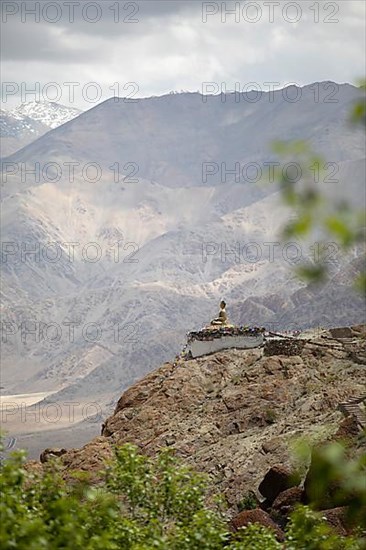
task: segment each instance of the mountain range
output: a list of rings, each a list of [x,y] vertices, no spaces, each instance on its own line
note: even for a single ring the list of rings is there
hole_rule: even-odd
[[[314,261],[313,241],[287,246],[279,237],[284,224],[293,214],[283,203],[276,183],[264,183],[269,163],[279,161],[270,146],[275,139],[290,140],[303,139],[327,160],[327,178],[318,183],[330,201],[347,199],[352,204],[365,204],[365,159],[364,132],[349,125],[349,111],[362,92],[349,84],[339,85],[336,101],[327,101],[327,83],[319,83],[321,98],[316,102],[311,85],[300,88],[300,99],[293,103],[282,90],[262,95],[255,103],[250,95],[203,96],[193,92],[134,100],[110,99],[51,130],[2,160],[3,264],[2,302],[3,306],[3,383],[5,393],[57,392],[48,398],[48,402],[97,401],[104,410],[111,410],[120,391],[161,362],[171,359],[184,345],[186,332],[201,327],[216,315],[219,299],[227,300],[229,317],[233,323],[267,325],[276,330],[355,324],[364,322],[364,302],[351,287],[354,277],[362,268],[362,247],[356,248],[346,257],[331,243],[326,243],[331,278],[322,287],[301,283],[292,271],[300,254],[305,260]],[[264,177],[256,178],[258,167]]]

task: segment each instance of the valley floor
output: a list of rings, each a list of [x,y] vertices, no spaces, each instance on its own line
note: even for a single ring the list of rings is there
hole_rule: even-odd
[[[90,408],[88,403],[72,402],[65,403],[53,402],[50,398],[55,392],[8,395],[0,396],[1,420],[1,429],[4,436],[4,454],[16,449],[25,449],[30,459],[38,459],[41,452],[47,447],[70,447],[82,445],[100,433],[101,419],[95,406]]]

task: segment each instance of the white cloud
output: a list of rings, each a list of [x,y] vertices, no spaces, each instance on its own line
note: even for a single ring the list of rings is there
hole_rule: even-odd
[[[109,87],[118,81],[121,88],[128,82],[137,82],[140,96],[165,93],[170,90],[202,89],[202,82],[214,80],[227,83],[228,90],[238,82],[244,85],[248,82],[295,82],[302,84],[322,80],[354,82],[365,73],[364,30],[365,3],[360,1],[317,3],[305,1],[300,2],[302,18],[295,24],[286,21],[286,17],[295,18],[296,10],[283,12],[284,1],[275,13],[275,20],[270,24],[266,8],[257,24],[244,21],[242,14],[247,13],[253,17],[254,12],[241,12],[240,20],[236,24],[234,16],[227,16],[227,23],[222,23],[220,11],[209,18],[206,24],[202,23],[201,2],[140,2],[139,24],[115,26],[111,10],[107,17],[94,25],[79,20],[67,25],[64,19],[56,25],[45,23],[21,23],[13,18],[3,25],[3,82],[27,83],[31,89],[36,81],[43,85],[51,81],[60,83],[73,81],[81,83],[79,89],[91,81],[97,81],[103,90],[103,99],[113,95]],[[93,106],[77,93],[76,103],[81,109]],[[8,104],[2,106],[12,106],[22,99],[18,96],[8,98]],[[317,15],[310,7],[319,4],[319,23],[313,22]],[[63,95],[61,102],[69,105],[68,96]],[[332,12],[331,5],[339,6],[339,13]],[[325,23],[336,18],[339,23]],[[226,2],[228,8],[236,3]]]

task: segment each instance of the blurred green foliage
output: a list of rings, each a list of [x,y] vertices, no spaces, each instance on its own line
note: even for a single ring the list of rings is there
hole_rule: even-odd
[[[115,457],[106,467],[103,481],[93,486],[85,478],[84,473],[74,475],[68,483],[64,481],[57,461],[46,464],[45,470],[40,473],[28,471],[24,468],[25,454],[17,451],[1,463],[0,472],[1,495],[0,508],[0,542],[2,550],[82,550],[220,550],[274,550],[282,548],[311,550],[356,549],[365,548],[365,516],[359,513],[365,503],[364,462],[350,465],[341,454],[323,450],[313,458],[318,465],[314,473],[321,493],[336,476],[341,483],[344,493],[356,505],[350,511],[354,524],[357,519],[359,532],[355,536],[343,538],[332,532],[319,515],[307,506],[301,506],[292,515],[285,534],[285,545],[277,541],[273,533],[260,525],[250,525],[233,534],[229,530],[220,506],[213,504],[207,478],[194,472],[176,459],[171,451],[165,449],[155,458],[149,458],[139,453],[136,447],[130,444],[115,449]],[[211,506],[206,504],[211,497]]]
[[[348,516],[350,523],[357,524],[366,531],[366,452],[360,452],[356,458],[350,457],[346,446],[338,442],[334,442],[325,446],[315,447],[312,451],[311,467],[308,476],[308,482],[307,491],[313,508],[321,509],[347,505],[348,509]]]
[[[354,537],[341,537],[334,533],[330,527],[323,521],[321,513],[318,513],[305,506],[299,506],[291,516],[290,522],[287,528],[286,545],[286,550],[359,550],[365,547],[363,541]]]
[[[292,170],[280,168],[275,169],[275,179],[279,184],[284,203],[292,209],[294,216],[284,228],[283,233],[283,240],[290,241],[295,238],[303,240],[311,238],[313,234],[320,235],[321,241],[314,243],[313,258],[296,266],[297,275],[310,282],[320,282],[326,280],[329,273],[330,244],[334,244],[346,253],[356,246],[365,244],[366,213],[365,205],[361,205],[357,210],[344,200],[340,201],[332,198],[330,193],[326,194],[321,189],[321,183],[327,181],[332,184],[329,173],[335,163],[329,163],[311,149],[305,141],[278,141],[273,144],[273,151],[291,168],[291,163],[297,166]],[[355,104],[348,121],[356,127],[360,126],[366,129],[366,94]],[[364,270],[355,281],[356,288],[366,294],[366,274]],[[366,92],[366,84],[364,80],[360,85],[361,91]]]

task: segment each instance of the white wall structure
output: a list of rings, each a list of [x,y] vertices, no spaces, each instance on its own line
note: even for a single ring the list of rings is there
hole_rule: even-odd
[[[209,354],[226,349],[249,349],[262,346],[264,342],[264,334],[257,334],[259,335],[247,336],[224,336],[210,340],[192,340],[187,347],[187,352],[191,352],[193,358]]]

